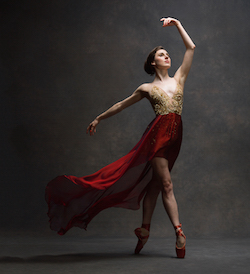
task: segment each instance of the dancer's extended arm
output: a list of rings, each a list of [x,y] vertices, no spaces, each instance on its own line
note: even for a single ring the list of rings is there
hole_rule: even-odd
[[[183,60],[182,64],[176,72],[174,76],[174,77],[180,84],[184,85],[185,82],[192,64],[193,57],[194,53],[195,45],[192,40],[188,34],[185,30],[180,21],[176,19],[168,17],[169,18],[162,18],[161,20],[163,23],[163,27],[170,26],[176,26],[181,36],[183,41],[186,48],[186,51]]]
[[[143,85],[138,88],[137,88],[133,94],[122,101],[119,102],[115,104],[106,111],[101,114],[94,119],[89,125],[86,132],[92,135],[96,132],[96,127],[100,122],[102,120],[110,117],[120,112],[124,109],[139,101],[146,96],[142,90]]]

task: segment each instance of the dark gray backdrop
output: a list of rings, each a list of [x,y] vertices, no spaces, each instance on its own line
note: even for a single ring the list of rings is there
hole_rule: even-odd
[[[249,235],[249,112],[249,50],[250,46],[249,25],[250,2],[246,0],[214,0],[210,1],[196,0],[139,0],[135,1],[101,0],[10,1],[1,1],[1,37],[0,41],[1,53],[0,67],[1,71],[1,193],[1,233],[34,232],[44,235],[56,235],[49,230],[46,205],[44,201],[44,189],[48,181],[58,175],[69,174],[80,176],[89,174],[124,155],[133,147],[154,115],[148,102],[142,101],[99,125],[97,134],[91,138],[85,134],[86,127],[96,116],[114,103],[128,96],[142,83],[153,80],[143,72],[143,63],[149,51],[157,45],[164,45],[171,54],[173,64],[170,74],[172,75],[181,63],[185,48],[175,27],[162,28],[159,19],[164,16],[176,17],[181,21],[197,46],[193,65],[185,89],[183,118],[184,124],[184,139],[182,149],[172,174],[182,222],[187,235],[224,236],[244,236]],[[69,231],[68,235],[131,235],[134,228],[141,224],[141,211],[132,211],[121,209],[108,209],[97,216],[89,226],[88,233],[76,228]],[[172,235],[172,228],[159,199],[152,225],[152,235]]]

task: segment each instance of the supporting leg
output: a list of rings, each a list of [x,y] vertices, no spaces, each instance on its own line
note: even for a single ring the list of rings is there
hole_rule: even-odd
[[[168,166],[168,162],[165,158],[155,157],[152,161],[151,163],[152,165],[155,178],[161,183],[162,189],[162,199],[164,206],[165,209],[172,223],[176,230],[177,239],[176,242],[176,247],[177,249],[181,249],[185,247],[186,239],[186,238],[182,230],[180,231],[183,233],[179,233],[180,228],[179,224],[180,225],[178,209],[177,203],[174,195],[173,186]]]

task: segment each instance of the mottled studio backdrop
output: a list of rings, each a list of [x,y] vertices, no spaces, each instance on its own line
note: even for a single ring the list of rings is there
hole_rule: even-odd
[[[247,236],[250,230],[249,179],[250,172],[249,141],[250,33],[249,25],[250,1],[246,0],[136,0],[132,1],[112,0],[43,0],[39,1],[23,0],[0,1],[0,37],[1,151],[1,219],[1,233],[37,233],[41,235],[56,235],[49,228],[44,192],[47,182],[58,175],[65,174],[80,176],[92,173],[127,153],[139,139],[148,123],[155,117],[146,99],[100,124],[96,136],[90,137],[85,134],[86,127],[95,117],[113,104],[129,95],[141,84],[153,80],[143,70],[143,63],[149,51],[157,45],[164,45],[170,53],[173,65],[169,75],[172,75],[181,63],[185,49],[176,27],[162,28],[159,19],[164,16],[176,17],[181,21],[197,46],[193,64],[185,89],[183,118],[184,126],[184,139],[181,152],[172,173],[181,218],[186,234],[190,236]],[[75,228],[69,231],[69,235],[79,235],[83,237],[93,235],[133,235],[133,229],[141,224],[141,210],[108,209],[96,217],[89,226],[88,232]],[[152,235],[173,236],[173,230],[159,198],[152,225]]]

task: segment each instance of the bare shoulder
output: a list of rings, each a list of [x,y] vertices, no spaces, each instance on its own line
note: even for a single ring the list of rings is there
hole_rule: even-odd
[[[135,92],[139,92],[143,94],[145,96],[147,96],[150,92],[152,88],[152,83],[144,83],[138,87]]]

